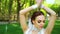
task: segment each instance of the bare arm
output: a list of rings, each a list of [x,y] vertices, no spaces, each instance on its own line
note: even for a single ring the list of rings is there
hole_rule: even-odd
[[[45,33],[47,34],[51,34],[52,29],[53,29],[56,18],[56,13],[51,9],[45,6],[42,8],[47,11],[47,12],[51,14],[50,17],[48,25],[46,28]]]
[[[32,6],[29,7],[24,9],[20,11],[20,23],[24,32],[26,31],[28,27],[26,23],[26,19],[25,14],[30,11],[33,10]],[[39,6],[38,3],[37,6]]]
[[[32,10],[32,7],[27,7],[29,8],[26,8],[20,11],[20,23],[22,27],[23,31],[26,31],[28,27],[26,23],[26,19],[25,14],[31,10]]]
[[[31,6],[22,10],[21,9],[19,16],[20,14],[20,23],[22,27],[24,33],[28,28],[28,27],[26,23],[26,19],[25,14],[30,11],[34,9],[34,8],[38,8],[41,4],[42,0],[38,0],[40,1],[36,0],[37,4],[33,6]]]

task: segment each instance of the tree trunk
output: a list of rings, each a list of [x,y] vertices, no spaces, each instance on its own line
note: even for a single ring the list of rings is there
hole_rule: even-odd
[[[17,0],[17,20],[19,23],[19,12],[21,8],[20,5],[19,0]]]
[[[11,21],[11,14],[12,10],[11,12],[13,0],[9,0],[9,9],[8,7],[9,15],[9,24]]]

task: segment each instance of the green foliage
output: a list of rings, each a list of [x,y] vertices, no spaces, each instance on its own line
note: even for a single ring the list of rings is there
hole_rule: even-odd
[[[18,23],[13,23],[11,24],[5,24],[1,25],[0,23],[0,34],[23,34],[23,32],[20,24]],[[60,34],[60,19],[59,21],[57,20],[56,19],[55,25],[51,34]],[[47,20],[46,22],[48,22]],[[46,24],[47,26],[47,23]],[[45,25],[45,27],[46,27],[46,26]]]
[[[13,16],[14,19],[14,15],[15,17],[17,16],[17,17],[19,17],[19,11],[30,6],[33,5],[36,3],[35,0],[0,0],[0,20],[9,20],[10,19],[11,20],[12,16]],[[59,4],[60,3],[59,0],[55,0],[55,3],[54,4],[49,4],[44,0],[43,4],[48,7],[54,10],[58,14],[58,16],[60,16],[59,14],[60,14],[60,4]],[[31,16],[33,14],[33,11],[36,11],[36,10],[33,10],[30,13]],[[44,10],[41,11],[46,15],[46,12]],[[17,15],[15,16],[15,15]],[[18,20],[18,19],[16,18]]]

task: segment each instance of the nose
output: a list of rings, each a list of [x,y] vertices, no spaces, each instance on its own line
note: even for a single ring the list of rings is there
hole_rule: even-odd
[[[40,26],[43,26],[44,23],[42,22],[41,21]]]

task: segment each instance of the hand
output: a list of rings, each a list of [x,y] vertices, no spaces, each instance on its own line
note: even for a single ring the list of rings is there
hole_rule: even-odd
[[[43,0],[36,0],[37,5],[38,4],[42,3]]]
[[[39,6],[40,6],[43,0],[36,0],[36,2],[38,5]]]

